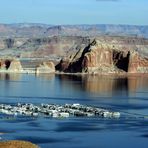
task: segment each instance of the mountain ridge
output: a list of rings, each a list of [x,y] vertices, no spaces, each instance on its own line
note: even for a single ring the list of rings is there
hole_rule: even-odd
[[[125,25],[103,24],[93,24],[71,25],[54,25],[50,24],[34,23],[15,23],[13,24],[0,24],[0,37],[26,37],[31,38],[29,37],[34,37],[38,36],[39,37],[58,36],[95,36],[106,35],[115,36],[120,34],[122,36],[131,36],[148,38],[148,25]]]

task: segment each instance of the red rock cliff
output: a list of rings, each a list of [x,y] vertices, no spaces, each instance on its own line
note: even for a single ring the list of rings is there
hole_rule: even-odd
[[[130,53],[129,63],[128,68],[128,72],[131,73],[148,73],[148,59],[146,58],[144,58],[137,53],[138,52],[132,51]]]
[[[148,58],[146,58],[140,54],[135,50],[137,46],[133,45],[128,45],[121,43],[119,44],[118,42],[114,43],[109,43],[105,41],[102,42],[97,40],[93,40],[89,45],[82,50],[83,49],[80,50],[74,55],[69,58],[64,58],[67,60],[62,60],[59,65],[59,67],[61,71],[70,72],[74,72],[93,73],[148,73]],[[75,55],[80,55],[78,56]]]

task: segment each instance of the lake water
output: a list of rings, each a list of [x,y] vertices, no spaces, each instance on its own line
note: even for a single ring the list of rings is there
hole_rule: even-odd
[[[38,104],[43,103],[55,104],[76,103],[98,106],[114,111],[119,111],[121,114],[121,118],[117,119],[100,118],[90,117],[92,118],[76,117],[72,117],[64,119],[48,118],[41,117],[37,118],[27,117],[17,117],[0,115],[0,133],[6,133],[0,136],[2,140],[8,140],[13,139],[28,140],[38,145],[42,148],[48,148],[52,147],[57,148],[116,148],[114,147],[127,148],[147,148],[148,146],[148,76],[124,76],[120,77],[110,76],[94,76],[88,75],[84,76],[66,75],[50,75],[4,74],[0,74],[0,103],[13,104],[17,103],[17,102]]]

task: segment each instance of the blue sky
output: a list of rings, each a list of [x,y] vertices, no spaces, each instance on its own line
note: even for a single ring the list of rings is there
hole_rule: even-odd
[[[35,23],[58,24],[119,24],[144,25],[148,25],[148,0],[0,0],[0,23],[21,23],[26,22]]]

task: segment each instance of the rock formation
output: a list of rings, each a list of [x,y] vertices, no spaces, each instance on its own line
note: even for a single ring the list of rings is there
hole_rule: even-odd
[[[6,65],[4,60],[2,59],[0,59],[0,68],[1,70],[5,70],[6,69]]]
[[[138,52],[135,50],[137,46],[130,45],[126,46],[123,44],[114,44],[103,42],[100,41],[95,39],[87,46],[83,49],[80,49],[76,54],[62,60],[61,61],[56,67],[58,70],[66,72],[74,72],[93,73],[148,73],[148,58],[144,57]]]
[[[113,51],[111,50],[107,47],[103,47],[102,45],[98,45],[96,40],[95,40],[89,45],[88,50],[84,55],[82,62],[82,72],[92,73],[95,72],[114,72],[115,70],[115,68],[113,64],[113,60],[112,55],[113,55]]]
[[[57,64],[56,66],[56,70],[64,72],[78,73],[124,73],[147,73],[148,71],[147,65],[148,57],[148,39],[135,37],[122,36],[97,36],[94,41],[94,37],[90,37],[86,36],[85,37],[79,36],[49,36],[51,37],[25,38],[0,38],[0,44],[1,50],[0,55],[3,57],[5,54],[5,58],[10,57],[30,58],[37,59],[43,59],[40,61],[50,60]],[[0,61],[0,65],[1,69],[6,70],[10,67],[12,60],[4,60]],[[37,67],[37,72],[42,73],[46,73],[50,71],[48,66],[44,63]],[[34,66],[42,63],[40,62]],[[24,68],[24,62],[22,62]],[[59,63],[60,59],[62,61]]]
[[[19,60],[15,59],[10,62],[10,66],[8,67],[8,71],[16,72],[20,72],[23,71],[22,65],[21,64]]]
[[[0,62],[0,70],[2,70],[10,72],[22,72],[23,70],[21,63],[18,59],[1,59]]]
[[[128,72],[131,73],[148,73],[148,58],[144,58],[140,56],[137,52],[133,51],[132,51],[130,55],[128,68]]]
[[[55,66],[53,62],[43,62],[43,63],[36,67],[36,73],[54,73],[55,71]]]

